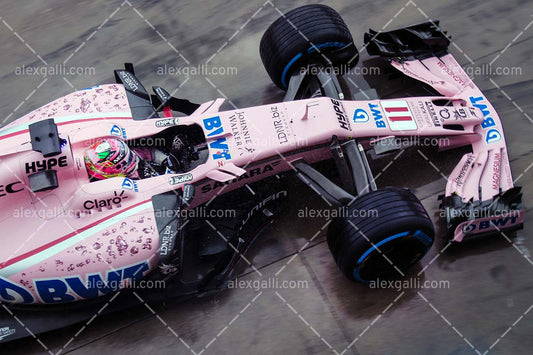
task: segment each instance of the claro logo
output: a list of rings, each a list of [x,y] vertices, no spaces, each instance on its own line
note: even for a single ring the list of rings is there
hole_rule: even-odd
[[[120,191],[120,193],[114,190],[114,196],[110,198],[103,199],[99,199],[87,200],[83,203],[83,207],[88,210],[102,210],[104,207],[109,209],[115,207],[120,207],[123,200],[128,198],[124,191]]]

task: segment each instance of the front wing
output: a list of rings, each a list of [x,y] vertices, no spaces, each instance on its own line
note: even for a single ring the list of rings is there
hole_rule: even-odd
[[[476,237],[502,232],[508,232],[522,228],[525,211],[522,201],[521,187],[514,186],[501,119],[494,108],[485,96],[447,50],[450,40],[440,28],[437,20],[424,23],[388,32],[378,32],[370,30],[365,36],[365,42],[369,54],[378,55],[388,60],[392,66],[404,74],[430,86],[443,96],[448,103],[441,107],[440,115],[455,115],[460,120],[460,106],[477,108],[482,115],[482,122],[473,128],[474,134],[461,142],[452,139],[447,148],[470,144],[473,152],[465,154],[448,178],[445,193],[441,198],[451,239],[457,242]]]

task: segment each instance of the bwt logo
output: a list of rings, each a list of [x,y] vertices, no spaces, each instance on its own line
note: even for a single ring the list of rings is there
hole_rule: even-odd
[[[470,101],[474,107],[480,109],[483,114],[484,119],[481,124],[482,128],[486,129],[497,125],[492,117],[487,105],[482,103],[484,101],[484,97],[469,97]],[[492,128],[487,131],[485,139],[486,143],[489,144],[497,142],[502,139],[502,134],[496,128]]]
[[[476,231],[482,232],[490,228],[494,229],[497,228],[504,228],[516,224],[517,220],[519,216],[517,215],[515,216],[510,216],[497,218],[493,218],[488,220],[479,221],[478,223],[471,223],[467,224],[462,227],[462,231],[465,235]]]
[[[215,152],[212,156],[214,160],[221,159],[228,160],[232,158],[229,149],[226,138],[222,137],[215,140],[209,143],[210,149]],[[204,127],[207,131],[207,137],[211,137],[217,135],[224,134],[224,129],[219,115],[213,117],[204,119],[203,121]]]
[[[124,139],[127,139],[126,129],[120,127],[117,125],[113,125],[110,131],[110,134],[115,136],[120,137]]]
[[[54,303],[71,302],[77,299],[89,299],[108,294],[117,291],[125,280],[139,281],[149,269],[149,265],[147,261],[122,268],[110,270],[105,273],[95,273],[86,275],[85,280],[79,275],[75,275],[57,279],[53,278],[49,279],[41,279],[33,280],[34,284],[34,290],[38,296],[42,303]],[[5,302],[24,303],[29,304],[39,302],[27,288],[0,276],[0,301]]]
[[[356,123],[364,123],[369,121],[369,116],[367,112],[365,110],[361,109],[356,109],[354,113],[353,120]]]
[[[386,124],[385,124],[381,111],[377,108],[379,108],[379,104],[374,104],[370,103],[368,104],[375,122],[377,128],[386,128]]]
[[[123,189],[132,190],[136,192],[138,192],[138,187],[137,182],[131,179],[127,178],[126,177],[123,181],[121,186]]]

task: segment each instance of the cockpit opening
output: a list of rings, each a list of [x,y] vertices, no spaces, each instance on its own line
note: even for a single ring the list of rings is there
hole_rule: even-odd
[[[114,177],[127,177],[133,179],[142,179],[167,174],[185,173],[206,162],[208,157],[208,149],[203,131],[198,124],[170,127],[155,135],[125,141],[117,137],[109,137],[103,138],[90,146],[84,154],[84,161],[91,182]]]

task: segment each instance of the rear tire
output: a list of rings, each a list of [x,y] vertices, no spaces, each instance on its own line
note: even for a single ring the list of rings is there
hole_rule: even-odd
[[[386,187],[366,194],[359,197],[346,209],[346,217],[340,217],[335,219],[328,228],[327,242],[337,264],[346,277],[353,280],[366,283],[378,279],[385,279],[400,276],[406,269],[415,264],[429,251],[434,240],[434,229],[433,224],[423,206],[413,193],[406,189],[394,187]]]
[[[265,32],[260,43],[260,55],[267,72],[274,83],[283,90],[287,89],[288,82],[292,73],[310,62],[327,62],[324,56],[337,68],[346,65],[346,71],[357,64],[359,56],[348,28],[339,14],[329,6],[318,4],[312,4],[293,9],[272,23]]]

